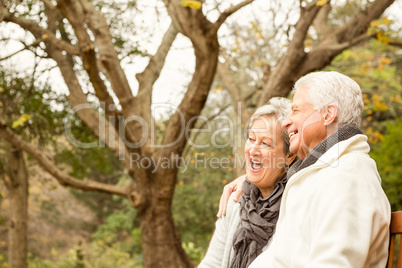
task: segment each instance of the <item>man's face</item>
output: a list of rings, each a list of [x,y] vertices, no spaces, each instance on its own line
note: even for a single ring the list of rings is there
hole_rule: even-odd
[[[282,127],[287,129],[290,139],[290,152],[297,155],[300,159],[304,159],[309,152],[319,143],[327,137],[326,128],[320,111],[314,109],[311,104],[305,101],[308,92],[308,88],[301,88],[295,93],[293,100],[290,113],[282,125]]]

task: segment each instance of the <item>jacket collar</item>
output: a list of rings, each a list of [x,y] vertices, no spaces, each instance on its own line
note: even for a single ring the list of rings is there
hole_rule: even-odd
[[[355,136],[365,136],[363,135],[358,135],[363,133],[359,128],[351,125],[345,125],[336,131],[328,137],[313,148],[308,154],[304,160],[298,159],[289,169],[287,173],[288,178],[299,171],[316,163],[317,161],[327,163],[329,166],[334,161],[348,148],[343,145],[344,141],[346,141]],[[330,151],[335,151],[335,154],[326,153]],[[322,156],[327,155],[327,158]]]

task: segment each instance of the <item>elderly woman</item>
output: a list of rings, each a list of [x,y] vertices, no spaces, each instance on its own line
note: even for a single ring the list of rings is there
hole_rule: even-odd
[[[237,204],[231,198],[228,204],[226,215],[217,220],[214,234],[212,238],[206,255],[198,267],[238,267],[245,268],[265,249],[274,232],[279,213],[280,202],[286,182],[286,167],[296,158],[289,153],[289,137],[280,125],[290,110],[290,100],[283,98],[272,98],[268,104],[258,108],[251,118],[247,141],[245,145],[246,169],[247,178],[242,187],[244,191]]]

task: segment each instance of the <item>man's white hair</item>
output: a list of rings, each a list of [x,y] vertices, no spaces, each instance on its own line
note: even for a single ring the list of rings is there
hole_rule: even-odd
[[[337,123],[337,127],[341,127],[345,125],[353,125],[359,127],[361,122],[363,108],[362,93],[359,85],[354,80],[347,76],[334,71],[328,72],[321,71],[319,72],[314,72],[306,75],[297,80],[294,86],[294,92],[304,88],[308,90],[305,101],[313,105],[314,109],[320,110],[329,104],[335,104],[338,108]]]

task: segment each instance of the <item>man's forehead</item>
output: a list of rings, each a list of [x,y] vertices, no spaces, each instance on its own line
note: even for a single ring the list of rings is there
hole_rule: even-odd
[[[308,107],[310,103],[306,102],[305,97],[304,90],[300,90],[303,92],[296,92],[301,94],[295,94],[295,96],[293,98],[291,106],[291,109],[300,108],[307,105]]]

